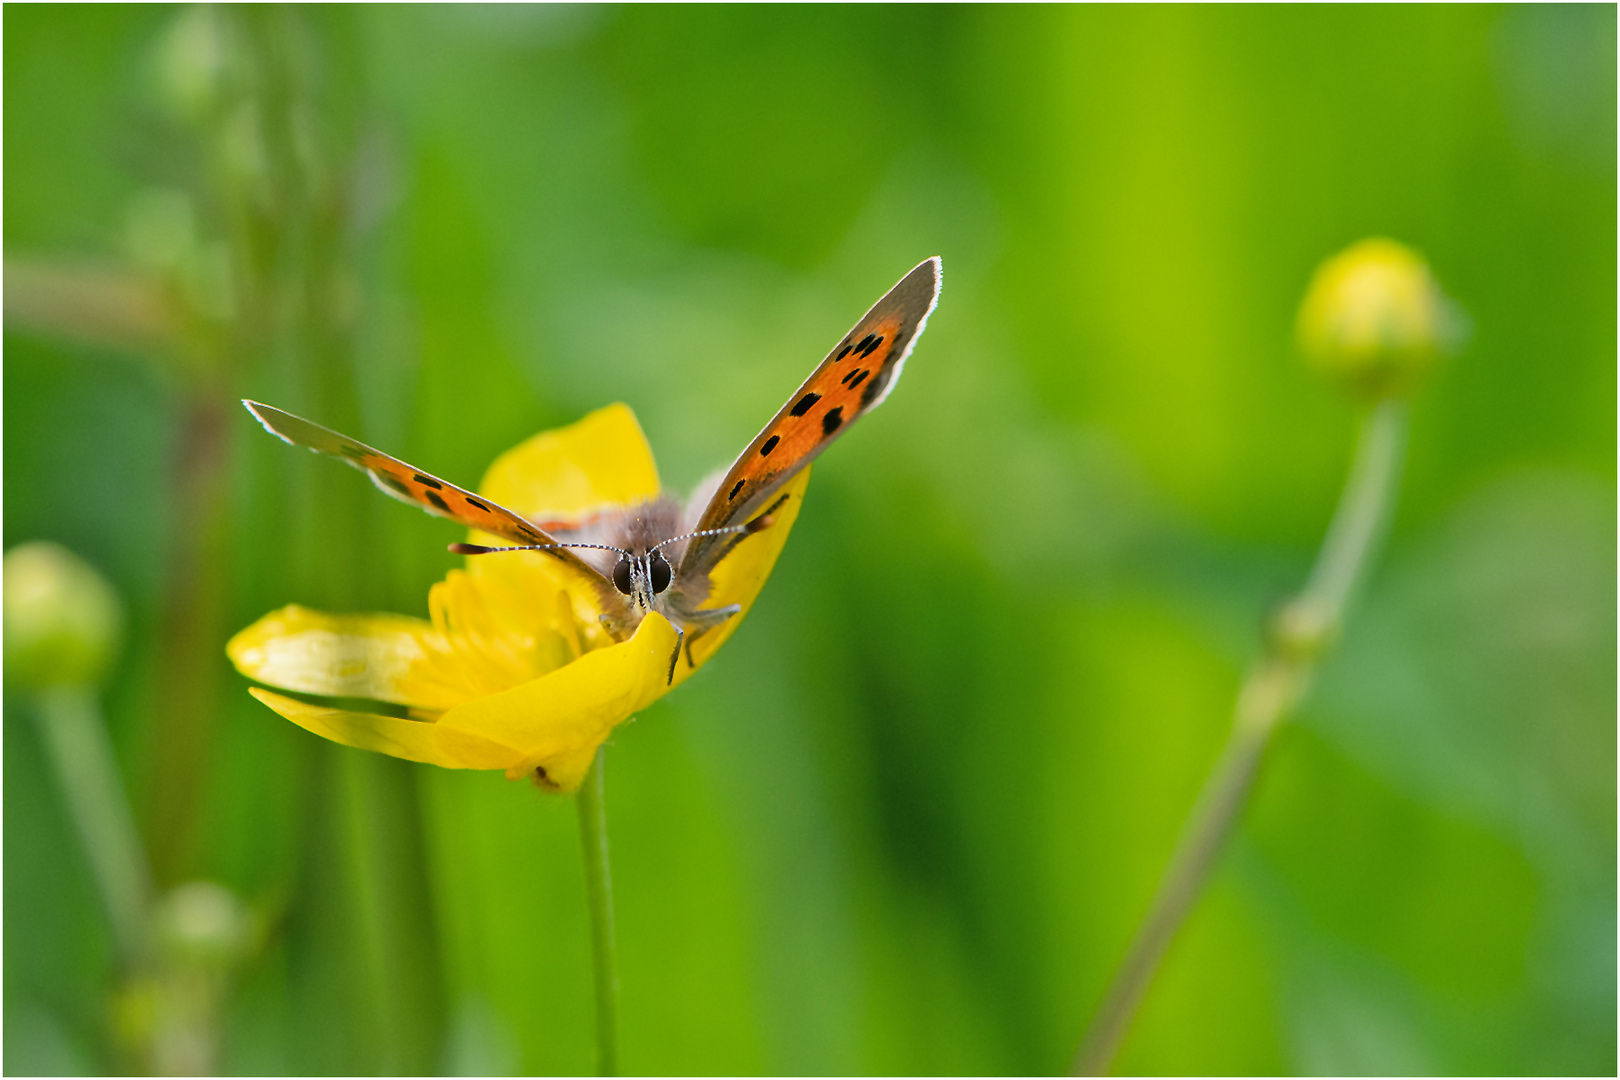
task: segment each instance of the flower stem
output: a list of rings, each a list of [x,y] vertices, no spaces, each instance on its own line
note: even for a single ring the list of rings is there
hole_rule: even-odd
[[[595,987],[597,1076],[618,1076],[618,973],[604,791],[604,748],[600,748],[578,792],[577,799],[589,914]]]
[[[1405,405],[1390,401],[1375,406],[1363,420],[1349,478],[1304,590],[1281,608],[1273,620],[1265,651],[1244,682],[1235,705],[1233,727],[1224,750],[1188,820],[1155,899],[1085,1036],[1073,1066],[1073,1075],[1105,1075],[1111,1065],[1165,953],[1199,895],[1209,873],[1250,794],[1261,761],[1278,726],[1305,694],[1317,663],[1331,646],[1349,601],[1382,540],[1396,499],[1405,435]]]

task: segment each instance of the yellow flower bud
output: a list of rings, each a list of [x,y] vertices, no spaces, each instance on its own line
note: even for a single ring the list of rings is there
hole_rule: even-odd
[[[1298,334],[1301,347],[1315,369],[1350,386],[1357,394],[1374,399],[1404,396],[1441,359],[1448,334],[1446,302],[1422,258],[1406,246],[1384,238],[1363,239],[1322,264],[1315,273],[1299,312]]]
[[[31,542],[17,546],[3,557],[4,654],[7,680],[31,689],[65,686],[92,686],[99,683],[117,655],[123,619],[120,601],[113,589],[93,567],[60,545],[48,542]]]

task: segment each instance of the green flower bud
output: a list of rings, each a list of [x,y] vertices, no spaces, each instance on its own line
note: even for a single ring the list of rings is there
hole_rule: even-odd
[[[4,659],[7,680],[33,690],[64,686],[94,686],[101,681],[118,653],[123,617],[120,601],[114,590],[93,567],[60,545],[47,542],[31,542],[15,547],[3,557]]]
[[[1280,655],[1295,661],[1315,662],[1333,645],[1337,637],[1338,628],[1331,615],[1322,605],[1302,598],[1293,598],[1275,609],[1267,621],[1266,630],[1272,649]]]
[[[1298,315],[1299,344],[1315,369],[1348,386],[1360,396],[1375,399],[1405,396],[1442,357],[1450,334],[1448,306],[1422,258],[1407,247],[1385,238],[1363,239],[1322,264],[1315,273]]]
[[[147,268],[164,273],[179,273],[187,262],[194,260],[199,246],[197,225],[191,201],[183,192],[169,189],[149,189],[138,193],[131,201],[125,215],[124,246],[134,261]]]
[[[228,966],[243,953],[251,936],[251,918],[246,908],[234,893],[224,886],[212,881],[193,881],[178,886],[164,896],[157,913],[158,940],[168,955],[187,964],[213,968]]]
[[[158,43],[155,58],[156,79],[162,99],[180,120],[200,122],[217,106],[224,91],[228,45],[220,14],[210,6],[198,5],[180,10]]]

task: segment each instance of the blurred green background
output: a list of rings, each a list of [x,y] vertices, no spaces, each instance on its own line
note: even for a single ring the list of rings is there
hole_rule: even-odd
[[[248,395],[312,417],[466,485],[505,447],[616,399],[635,408],[673,489],[730,460],[868,304],[925,255],[944,256],[943,299],[896,395],[820,463],[795,535],[750,620],[701,676],[618,732],[606,756],[622,964],[625,1068],[644,1073],[1039,1073],[1065,1070],[1220,745],[1265,612],[1302,581],[1344,478],[1356,412],[1297,361],[1292,320],[1313,267],[1361,236],[1386,234],[1420,249],[1468,321],[1466,345],[1415,403],[1405,484],[1388,548],[1314,694],[1274,749],[1249,812],[1153,988],[1118,1065],[1126,1073],[1611,1073],[1616,1069],[1616,64],[1614,7],[1186,8],[774,7],[233,8],[7,6],[5,13],[4,541],[59,540],[103,569],[130,607],[128,642],[105,697],[107,719],[158,884],[222,881],[253,908],[263,931],[228,1000],[220,1068],[238,1073],[581,1072],[591,1069],[590,977],[573,805],[521,783],[406,764],[325,744],[254,703],[222,652],[228,635],[283,603],[422,615],[457,529],[378,496],[361,476],[271,440],[235,402]],[[112,1032],[118,981],[105,917],[22,694],[7,688],[4,751],[4,1071],[91,1072],[130,1067]]]

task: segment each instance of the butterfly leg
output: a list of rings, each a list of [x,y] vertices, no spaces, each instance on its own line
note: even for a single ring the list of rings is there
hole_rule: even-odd
[[[687,625],[694,626],[693,632],[685,639],[688,667],[695,669],[695,662],[691,652],[693,644],[703,635],[741,612],[741,605],[733,604],[724,607],[693,612],[686,620]]]
[[[682,645],[686,638],[686,631],[681,626],[675,626],[678,637],[669,664],[666,685],[671,685],[673,681],[673,675],[680,656]]]

